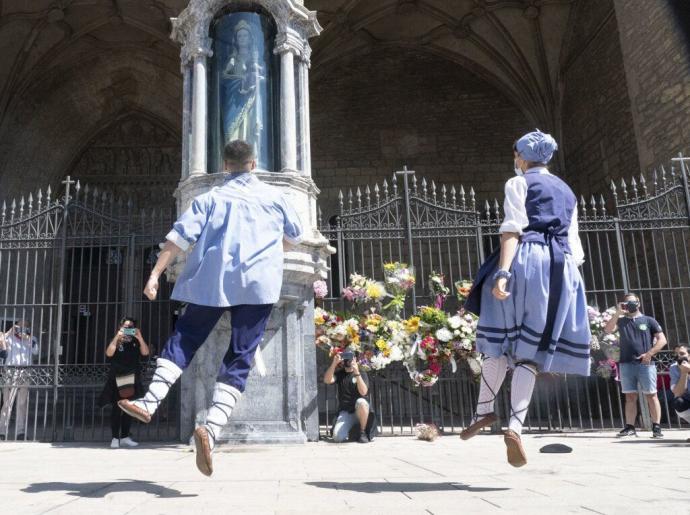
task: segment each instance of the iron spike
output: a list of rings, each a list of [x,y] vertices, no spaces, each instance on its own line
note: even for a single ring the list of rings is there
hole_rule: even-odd
[[[52,193],[52,190],[50,185],[48,185],[46,195],[46,200],[49,205],[51,197]]]
[[[40,210],[42,206],[42,200],[43,196],[42,191],[39,187],[39,189],[37,193],[37,208]]]
[[[602,215],[606,215],[606,202],[604,197],[602,193],[600,196],[600,207],[602,214]]]

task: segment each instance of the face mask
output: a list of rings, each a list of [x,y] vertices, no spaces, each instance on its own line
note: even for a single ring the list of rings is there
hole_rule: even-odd
[[[516,175],[519,176],[523,176],[524,174],[524,173],[517,163],[517,160],[514,160],[514,170]]]
[[[630,313],[635,313],[638,309],[640,305],[640,303],[636,301],[629,301],[625,303],[626,310]]]

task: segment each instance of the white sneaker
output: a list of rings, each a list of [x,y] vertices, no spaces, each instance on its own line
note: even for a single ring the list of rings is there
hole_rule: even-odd
[[[120,439],[120,443],[121,445],[127,447],[137,447],[139,444],[133,440],[129,437],[128,437]]]
[[[116,449],[120,447],[120,440],[116,438],[113,438],[110,445],[111,448]]]

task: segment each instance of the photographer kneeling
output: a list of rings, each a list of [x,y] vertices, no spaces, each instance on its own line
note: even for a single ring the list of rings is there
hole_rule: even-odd
[[[679,417],[690,423],[690,357],[687,346],[679,346],[674,349],[676,356],[676,363],[672,364],[669,370],[671,389],[674,397],[673,402],[673,407]]]
[[[368,379],[366,373],[360,372],[353,351],[346,351],[341,354],[335,354],[332,362],[324,376],[324,383],[329,385],[337,382],[338,390],[338,414],[333,431],[333,440],[338,443],[348,441],[352,429],[359,423],[360,434],[358,439],[358,443],[369,443],[370,439],[367,435],[367,427],[370,411],[369,403],[366,397],[368,393]]]

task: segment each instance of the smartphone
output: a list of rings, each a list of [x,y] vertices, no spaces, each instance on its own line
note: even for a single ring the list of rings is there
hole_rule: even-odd
[[[123,328],[123,334],[127,336],[136,336],[136,328]]]

